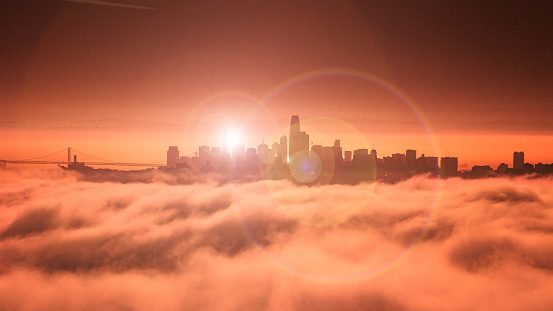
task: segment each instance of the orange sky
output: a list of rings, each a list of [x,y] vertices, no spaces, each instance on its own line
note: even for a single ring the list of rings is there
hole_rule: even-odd
[[[528,162],[553,162],[550,145],[553,138],[553,92],[550,86],[553,79],[553,44],[544,29],[550,29],[552,23],[539,3],[496,2],[418,2],[328,1],[322,4],[316,1],[248,1],[220,2],[149,0],[99,2],[95,4],[53,0],[30,3],[9,0],[3,3],[0,17],[2,42],[10,42],[0,52],[0,133],[3,147],[0,151],[0,159],[14,159],[38,156],[70,147],[104,158],[125,161],[163,160],[168,145],[178,145],[182,155],[192,155],[199,145],[221,145],[223,128],[241,128],[244,145],[255,148],[263,139],[269,145],[285,132],[291,116],[297,114],[316,144],[329,144],[339,137],[345,150],[376,147],[380,156],[411,149],[427,155],[458,156],[460,165],[512,163],[512,151],[524,150]],[[309,120],[328,120],[309,129]]]

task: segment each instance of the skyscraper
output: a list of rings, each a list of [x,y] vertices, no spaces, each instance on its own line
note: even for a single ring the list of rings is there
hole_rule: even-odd
[[[263,140],[262,144],[258,145],[257,151],[259,162],[259,163],[263,164],[263,165],[268,163],[269,157],[269,150],[268,145],[264,143],[264,141]]]
[[[170,168],[176,168],[177,164],[179,161],[179,151],[177,146],[169,146],[169,148],[167,152],[167,167]]]
[[[440,167],[440,171],[442,176],[456,176],[458,172],[458,158],[456,157],[441,157],[440,162],[441,166]]]
[[[352,151],[344,151],[344,160],[348,162],[351,162],[352,160]]]
[[[338,139],[336,139],[334,143],[333,149],[334,153],[334,157],[336,164],[336,166],[341,166],[343,160],[342,155],[342,148],[340,145],[340,140]]]
[[[309,151],[309,137],[307,133],[300,131],[299,116],[296,115],[291,118],[290,130],[289,143],[289,156],[290,160],[297,152],[304,150]]]
[[[282,161],[287,162],[288,152],[288,144],[286,135],[282,135],[284,136],[281,136],[280,141],[278,153],[279,154]]]
[[[406,164],[408,169],[410,170],[414,170],[416,167],[416,150],[408,149],[406,151]]]
[[[516,169],[522,169],[524,165],[524,152],[517,152],[515,151],[513,155],[513,168]]]

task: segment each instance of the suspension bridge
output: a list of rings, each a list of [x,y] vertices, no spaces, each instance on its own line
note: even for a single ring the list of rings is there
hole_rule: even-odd
[[[73,163],[76,162],[91,166],[131,166],[154,167],[163,166],[167,160],[163,160],[152,162],[139,163],[129,162],[125,162],[110,160],[94,156],[71,148],[67,148],[59,151],[36,157],[18,160],[0,160],[2,162],[9,164],[56,164],[60,165]]]

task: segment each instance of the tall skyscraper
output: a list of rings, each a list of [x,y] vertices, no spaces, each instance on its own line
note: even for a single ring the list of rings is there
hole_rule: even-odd
[[[414,170],[416,167],[416,150],[408,149],[406,151],[406,165],[409,170]]]
[[[299,116],[295,115],[291,117],[290,130],[290,134],[289,136],[291,141],[293,139],[291,138],[296,136],[300,131],[300,129]]]
[[[289,156],[290,160],[297,152],[304,150],[309,151],[309,137],[307,133],[300,130],[299,116],[295,115],[297,116],[292,116],[291,121],[290,127],[289,146]]]
[[[257,151],[259,163],[263,164],[267,164],[269,159],[269,150],[268,145],[264,143],[264,141],[263,140],[262,144],[258,145]]]
[[[176,168],[177,164],[179,161],[179,151],[177,146],[169,146],[169,148],[167,152],[167,167],[170,168]]]
[[[524,152],[520,151],[522,152],[514,152],[513,157],[513,168],[516,169],[522,169],[524,165]]]
[[[281,136],[280,141],[278,153],[279,154],[281,159],[283,162],[287,162],[288,152],[288,143],[286,135],[282,135],[284,136]]]
[[[336,164],[336,167],[340,167],[341,166],[343,161],[342,153],[342,148],[340,145],[340,140],[338,139],[336,139],[332,148],[333,148],[335,164]]]

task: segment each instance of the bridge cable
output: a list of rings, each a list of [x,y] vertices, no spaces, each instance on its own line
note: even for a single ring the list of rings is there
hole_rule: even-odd
[[[115,163],[119,163],[118,161],[110,160],[97,157],[93,156],[90,155],[83,152],[79,151],[75,149],[72,149],[72,151],[74,151],[82,155],[83,155],[99,160]]]
[[[37,157],[20,160],[16,160],[19,161],[27,161],[34,160],[47,157],[50,156],[61,153],[62,152],[67,152],[67,149],[62,149],[64,150],[59,151],[49,154]]]

